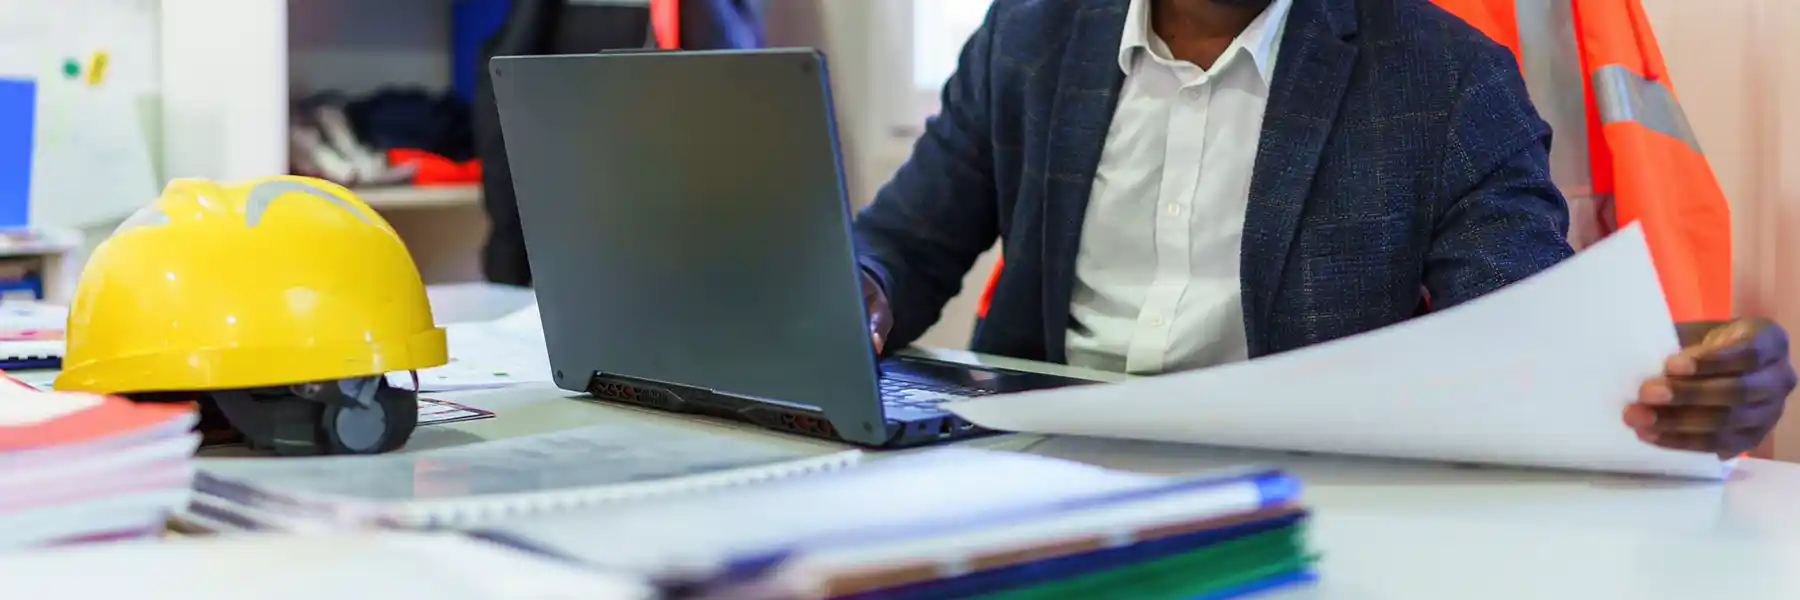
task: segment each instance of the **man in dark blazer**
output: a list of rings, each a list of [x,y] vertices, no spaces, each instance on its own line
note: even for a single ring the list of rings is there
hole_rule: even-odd
[[[1006,261],[972,348],[980,352],[1134,372],[1199,368],[1290,350],[1387,326],[1414,316],[1426,299],[1433,310],[1456,305],[1541,271],[1570,256],[1567,208],[1548,173],[1549,128],[1532,107],[1512,53],[1426,0],[995,0],[942,92],[942,105],[907,161],[855,223],[875,343],[890,350],[913,342],[933,324],[979,255],[1001,240]],[[1669,360],[1667,375],[1647,382],[1623,419],[1648,442],[1733,455],[1753,447],[1772,428],[1795,381],[1783,330],[1765,320],[1681,325],[1684,353]]]

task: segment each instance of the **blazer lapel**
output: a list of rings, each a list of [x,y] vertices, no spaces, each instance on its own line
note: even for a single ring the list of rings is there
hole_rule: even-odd
[[[1357,47],[1348,41],[1357,33],[1356,0],[1294,0],[1281,44],[1252,177],[1242,242],[1241,273],[1246,332],[1251,357],[1265,355],[1269,336],[1268,325],[1287,261],[1324,147],[1332,131],[1344,99],[1357,54]]]
[[[1065,347],[1076,258],[1089,197],[1124,77],[1118,65],[1118,52],[1129,0],[1089,0],[1079,9],[1058,73],[1058,83],[1051,110],[1041,183],[1044,191],[1042,228],[1044,277],[1043,309],[1047,358],[1056,363],[1066,360]]]

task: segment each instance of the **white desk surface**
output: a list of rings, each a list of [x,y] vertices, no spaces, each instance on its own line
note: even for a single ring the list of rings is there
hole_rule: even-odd
[[[1594,475],[1298,455],[1166,444],[1012,435],[973,441],[971,445],[1034,453],[1141,472],[1181,473],[1249,463],[1284,467],[1304,481],[1306,502],[1314,511],[1313,539],[1323,556],[1319,584],[1263,597],[1284,600],[1508,600],[1553,598],[1711,600],[1733,599],[1800,600],[1800,465],[1758,460],[1743,461],[1732,480],[1722,485]],[[674,422],[785,447],[831,451],[843,446],[717,421],[604,405],[546,384],[506,389],[429,395],[497,412],[498,418],[420,429],[408,449],[423,449],[621,420]],[[434,291],[434,305],[442,322],[491,318],[530,303],[530,294],[489,294],[467,287],[450,303]],[[952,351],[931,351],[935,356],[1007,367],[1096,377],[1094,372]]]

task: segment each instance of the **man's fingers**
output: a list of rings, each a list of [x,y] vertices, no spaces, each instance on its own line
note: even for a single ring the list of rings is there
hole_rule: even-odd
[[[1699,434],[1640,432],[1639,437],[1642,441],[1661,447],[1677,450],[1703,452],[1716,455],[1723,459],[1735,457],[1753,447],[1754,443],[1750,435],[1722,437],[1718,434]]]
[[[868,318],[872,346],[878,354],[884,350],[886,338],[892,327],[892,316],[889,311],[884,293],[879,284],[866,270],[861,279],[863,295]]]
[[[887,311],[880,308],[875,308],[871,313],[870,329],[877,345],[879,346],[885,343],[885,339],[892,327],[891,316]]]
[[[1679,406],[1649,407],[1642,405],[1629,405],[1624,414],[1626,424],[1635,429],[1676,433],[1701,433],[1760,428],[1778,420],[1784,404],[1773,399],[1732,407],[1696,406]]]
[[[1774,424],[1780,420],[1785,404],[1782,397],[1769,397],[1762,400],[1741,405],[1732,410],[1723,427],[1729,429],[1763,429],[1772,428]]]
[[[1743,319],[1721,324],[1686,324],[1678,327],[1684,347],[1682,351],[1666,363],[1665,370],[1670,376],[1702,378],[1742,374],[1765,368],[1786,359],[1788,350],[1787,337],[1781,329],[1762,319]]]
[[[1644,441],[1661,447],[1680,450],[1707,452],[1715,452],[1716,434],[1696,434],[1669,432],[1646,432],[1640,434],[1640,438]]]
[[[1679,407],[1662,407],[1657,410],[1651,429],[1661,433],[1690,434],[1712,434],[1726,428],[1732,417],[1732,409],[1725,407],[1703,406],[1683,406]]]
[[[1707,347],[1703,346],[1686,348],[1667,365],[1670,375],[1701,378],[1723,377],[1752,372],[1768,366],[1786,358],[1785,350],[1777,351],[1759,348],[1755,340],[1747,340],[1741,343]],[[1684,367],[1683,362],[1692,365]]]
[[[1747,433],[1742,435],[1735,434],[1726,436],[1715,434],[1660,434],[1647,441],[1658,446],[1677,450],[1701,452],[1715,455],[1721,459],[1728,459],[1736,457],[1753,448],[1755,443],[1747,440],[1760,439]]]
[[[1740,403],[1749,388],[1746,378],[1730,377],[1698,378],[1692,379],[1672,378],[1664,380],[1664,386],[1669,390],[1668,405],[1675,406],[1712,406],[1727,407]]]
[[[1623,419],[1627,426],[1635,430],[1651,430],[1656,423],[1658,417],[1654,408],[1640,404],[1632,404],[1627,406],[1623,413]]]
[[[1666,404],[1676,406],[1730,406],[1779,398],[1794,386],[1795,372],[1786,365],[1778,364],[1735,376],[1701,377],[1686,378],[1674,377],[1652,380],[1641,387],[1639,399],[1648,404]]]
[[[1652,406],[1671,405],[1674,401],[1673,391],[1670,386],[1670,380],[1666,378],[1656,378],[1645,381],[1641,386],[1637,399],[1639,403]]]
[[[885,306],[876,305],[870,307],[870,321],[869,325],[872,343],[878,354],[884,350],[887,335],[891,329],[891,315],[886,311]]]
[[[1651,406],[1636,404],[1628,406],[1624,413],[1624,422],[1634,430],[1642,441],[1667,448],[1715,453],[1722,457],[1735,456],[1759,444],[1773,428],[1784,405],[1779,397],[1731,407],[1701,406]]]

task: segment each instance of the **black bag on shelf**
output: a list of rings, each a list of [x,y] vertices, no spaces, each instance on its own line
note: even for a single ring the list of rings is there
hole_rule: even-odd
[[[487,63],[494,56],[588,53],[651,46],[648,4],[635,6],[577,0],[513,0],[507,20],[482,48],[472,109],[476,152],[482,162],[484,204],[492,226],[481,257],[485,277],[491,282],[528,287],[532,280]],[[682,0],[680,10],[681,37],[683,49],[723,49],[759,47],[763,42],[761,0]]]

